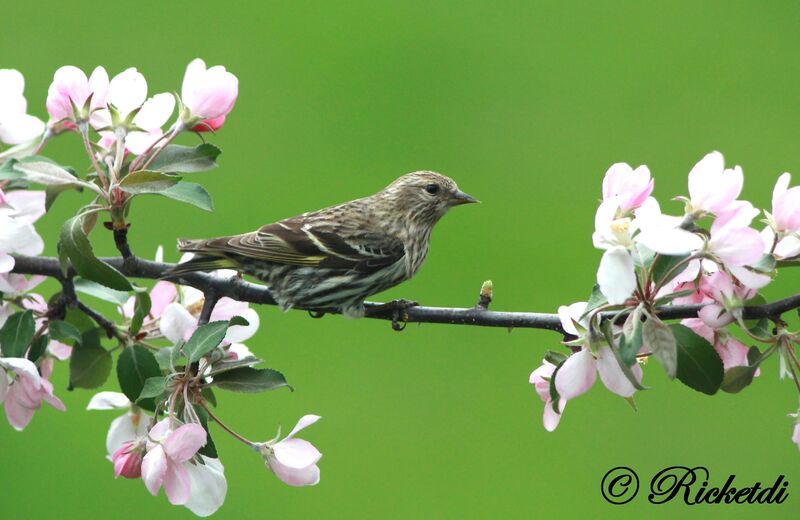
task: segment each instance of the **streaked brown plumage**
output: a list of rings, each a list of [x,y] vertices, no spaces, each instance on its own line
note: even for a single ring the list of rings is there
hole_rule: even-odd
[[[446,176],[431,171],[421,171],[404,175],[376,194],[267,225],[251,233],[205,240],[179,240],[178,246],[181,251],[197,253],[193,259],[175,267],[170,276],[192,271],[232,268],[266,282],[270,292],[284,310],[294,307],[310,309],[335,308],[352,317],[364,315],[364,299],[413,277],[425,259],[433,226],[453,206],[478,201],[459,190],[455,182]]]

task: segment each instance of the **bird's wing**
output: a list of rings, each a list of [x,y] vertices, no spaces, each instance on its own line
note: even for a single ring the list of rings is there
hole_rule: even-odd
[[[370,272],[392,264],[403,257],[405,253],[403,242],[399,239],[379,232],[360,229],[348,229],[335,223],[299,217],[267,225],[254,232],[236,236],[219,238],[205,241],[203,250],[210,251],[214,250],[272,262],[292,265],[349,269],[364,272]]]

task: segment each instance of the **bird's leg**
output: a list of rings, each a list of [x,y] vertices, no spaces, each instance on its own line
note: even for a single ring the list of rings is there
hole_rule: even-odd
[[[379,316],[391,313],[392,319],[392,329],[396,331],[401,331],[405,328],[408,318],[406,311],[411,308],[419,305],[418,302],[404,299],[396,299],[373,307],[367,308],[365,314],[369,316]]]

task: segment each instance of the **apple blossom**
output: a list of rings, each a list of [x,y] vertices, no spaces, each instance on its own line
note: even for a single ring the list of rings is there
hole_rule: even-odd
[[[118,392],[102,391],[93,396],[87,406],[87,410],[102,410],[123,409],[127,412],[112,421],[106,437],[106,449],[110,460],[115,453],[128,443],[144,438],[147,433],[150,416],[142,411],[139,407],[132,404],[124,394]]]
[[[562,414],[567,402],[565,398],[559,396],[558,413],[553,405],[550,389],[550,381],[557,366],[544,359],[542,365],[532,372],[529,378],[530,384],[534,385],[537,393],[544,403],[543,422],[544,428],[548,431],[553,432],[558,425]]]
[[[37,191],[16,190],[6,193],[0,192],[0,196],[4,203],[0,208],[0,273],[7,273],[13,269],[15,263],[11,253],[34,255],[40,254],[44,248],[43,241],[32,224],[45,213],[45,192]]]
[[[198,57],[190,63],[187,67],[182,86],[181,101],[189,113],[183,115],[184,122],[196,131],[216,130],[220,128],[224,122],[226,116],[232,109],[238,95],[238,80],[236,76],[229,72],[222,66],[207,68],[205,62]]]
[[[572,399],[586,392],[594,384],[598,372],[604,385],[614,393],[626,398],[632,396],[637,390],[624,374],[611,350],[606,344],[598,348],[596,356],[587,348],[568,357],[556,374],[555,379],[555,386],[560,396],[567,400]],[[641,368],[637,363],[630,368],[637,380],[641,380],[642,375]]]
[[[724,271],[718,271],[701,279],[701,290],[715,301],[703,307],[698,314],[705,324],[714,329],[719,329],[735,321],[741,314],[741,310],[745,301],[755,296],[755,291],[735,284],[731,277]]]
[[[779,178],[773,190],[772,199],[772,209],[771,218],[776,232],[795,232],[800,231],[800,186],[789,188],[791,177],[791,173],[784,173]]]
[[[283,439],[270,441],[257,445],[265,460],[266,464],[280,480],[292,486],[305,486],[316,485],[320,479],[320,471],[317,464],[322,455],[312,444],[304,440],[294,438],[295,434],[319,420],[321,416],[313,415],[304,415],[289,434]]]
[[[691,212],[708,213],[718,214],[726,210],[737,198],[742,190],[743,182],[743,175],[742,170],[738,165],[731,169],[724,169],[724,159],[721,153],[715,151],[708,154],[695,165],[690,172],[688,178]]]
[[[0,358],[0,401],[3,401],[7,418],[12,427],[18,431],[22,431],[30,422],[35,412],[42,407],[42,402],[46,402],[58,410],[65,411],[65,406],[53,393],[53,387],[49,380],[40,376],[36,366],[29,360],[22,358]]]
[[[109,85],[109,79],[106,70],[100,66],[96,67],[89,78],[79,68],[72,66],[63,66],[56,71],[52,82],[49,88],[46,104],[50,119],[49,125],[52,129],[62,124],[64,129],[75,129],[78,122],[90,120],[97,122],[95,111],[105,107],[107,93]],[[73,114],[73,106],[78,110],[78,114]],[[89,106],[84,107],[89,99]]]
[[[199,313],[202,307],[202,300],[194,298],[199,291],[193,290],[186,290],[182,292],[188,296],[182,304],[177,302],[170,303],[164,308],[159,324],[161,333],[167,338],[175,343],[188,340],[197,328]],[[254,335],[259,326],[259,318],[257,313],[254,309],[250,309],[248,303],[236,301],[226,297],[219,300],[212,311],[209,321],[226,321],[235,316],[240,316],[248,321],[248,325],[239,325],[230,327],[227,332],[224,341],[231,343],[241,343]]]
[[[159,489],[163,486],[168,499],[174,505],[185,505],[190,498],[190,476],[183,464],[193,458],[199,449],[207,443],[207,434],[201,425],[192,423],[180,425],[176,428],[171,427],[174,419],[167,417],[159,422],[148,432],[147,441],[147,453],[143,460],[141,470],[143,480],[149,492],[154,496],[158,494]]]
[[[647,166],[641,165],[634,170],[626,163],[615,163],[607,170],[602,184],[604,201],[615,200],[622,212],[627,212],[640,206],[652,193],[654,186],[654,181]]]
[[[44,122],[38,118],[27,113],[27,102],[24,96],[24,78],[20,72],[14,69],[0,69],[0,142],[11,145],[21,144],[32,140],[41,136],[45,129]]]

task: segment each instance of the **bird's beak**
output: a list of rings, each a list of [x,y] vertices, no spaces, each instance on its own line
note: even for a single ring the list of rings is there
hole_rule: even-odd
[[[462,191],[458,190],[453,195],[451,198],[451,206],[466,204],[475,203],[479,203],[480,201]]]

